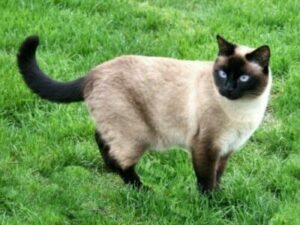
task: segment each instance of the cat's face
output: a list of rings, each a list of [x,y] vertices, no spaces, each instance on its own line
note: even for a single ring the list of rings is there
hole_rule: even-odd
[[[213,73],[215,84],[219,92],[222,96],[232,100],[243,98],[254,98],[260,96],[266,88],[268,82],[270,51],[269,47],[265,45],[254,50],[250,49],[230,43],[223,38],[217,35],[217,39],[219,48],[219,53],[214,65],[214,69]]]

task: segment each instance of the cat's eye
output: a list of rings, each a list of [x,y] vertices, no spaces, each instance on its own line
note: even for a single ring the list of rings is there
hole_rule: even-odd
[[[250,78],[250,76],[248,75],[241,75],[243,76],[239,76],[241,77],[239,78],[241,82],[247,82]]]
[[[226,79],[227,78],[227,74],[222,70],[219,70],[218,73],[219,77],[223,78],[221,79]]]

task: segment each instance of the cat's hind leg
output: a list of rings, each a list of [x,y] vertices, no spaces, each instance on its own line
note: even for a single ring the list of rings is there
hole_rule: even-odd
[[[122,179],[126,184],[130,184],[138,187],[142,187],[142,183],[138,175],[135,171],[135,166],[138,161],[143,154],[144,150],[133,145],[123,145],[122,147],[115,144],[109,145],[101,136],[100,132],[96,131],[95,136],[98,147],[106,166],[111,170],[119,174]]]
[[[106,142],[106,141],[102,139],[101,133],[96,130],[95,133],[95,139],[99,149],[99,151],[105,164],[106,168],[114,172],[117,172],[115,167],[114,163],[109,156],[109,151],[110,147],[109,146]]]

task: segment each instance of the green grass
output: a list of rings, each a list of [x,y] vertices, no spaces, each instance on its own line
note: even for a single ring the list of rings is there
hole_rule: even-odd
[[[256,1],[160,0],[145,1],[91,0],[49,0],[45,1],[29,0],[12,0],[0,2],[0,150],[0,224],[193,224],[300,224],[300,153],[300,64],[300,29],[300,1],[260,0]],[[16,68],[16,54],[19,44],[29,34],[39,34],[42,40],[38,55],[40,66],[56,79],[69,80],[87,72],[91,67],[121,54],[134,54],[164,56],[189,59],[214,60],[217,49],[215,37],[217,33],[235,42],[257,47],[266,43],[271,46],[274,83],[271,102],[265,122],[242,150],[233,156],[224,177],[221,189],[216,191],[210,199],[199,194],[196,189],[195,180],[189,154],[176,150],[163,154],[156,153],[146,154],[138,166],[143,182],[152,188],[152,192],[139,192],[124,185],[118,176],[104,171],[103,164],[94,141],[94,126],[83,104],[61,105],[48,103],[31,94],[24,84]]]

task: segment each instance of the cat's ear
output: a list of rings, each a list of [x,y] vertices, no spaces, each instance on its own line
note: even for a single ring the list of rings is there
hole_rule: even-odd
[[[256,49],[250,53],[246,54],[246,59],[250,61],[252,61],[258,64],[263,67],[263,68],[268,67],[270,58],[270,50],[269,46],[265,45],[262,46]]]
[[[216,36],[217,39],[219,50],[218,56],[219,55],[229,56],[234,54],[234,51],[236,47],[236,45],[229,42],[219,35]]]

